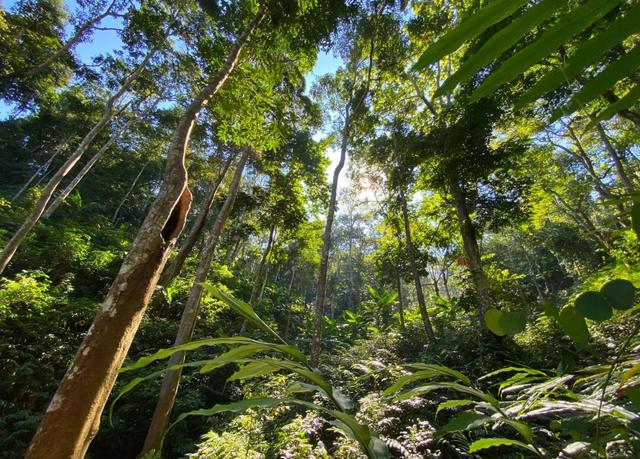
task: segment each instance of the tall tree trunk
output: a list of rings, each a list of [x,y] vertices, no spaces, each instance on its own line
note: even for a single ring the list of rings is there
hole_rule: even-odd
[[[400,326],[401,330],[404,331],[406,327],[405,326],[404,307],[403,302],[402,285],[401,278],[399,270],[396,275],[398,295],[399,316]]]
[[[253,308],[257,307],[259,293],[261,289],[262,281],[265,276],[265,271],[269,254],[270,254],[276,229],[276,225],[272,223],[269,233],[267,244],[261,258],[259,266],[258,266],[253,280],[253,284],[249,304]]]
[[[135,188],[139,180],[147,166],[148,166],[149,162],[148,162],[143,165],[138,173],[134,179],[131,185],[123,197],[115,211],[110,222],[115,225],[120,211],[126,201]]]
[[[0,75],[0,81],[10,81],[18,79],[22,79],[36,74],[42,72],[52,64],[57,61],[83,38],[84,34],[105,18],[114,15],[114,9],[117,0],[113,0],[104,12],[88,20],[77,28],[73,36],[58,50],[41,62],[29,68],[17,71],[4,75]]]
[[[316,297],[314,305],[313,316],[313,329],[310,346],[310,366],[314,368],[318,366],[321,349],[321,341],[327,286],[327,277],[331,244],[331,235],[337,202],[337,193],[339,177],[346,160],[346,154],[348,146],[350,126],[350,121],[348,115],[343,128],[340,157],[333,174],[333,180],[326,222],[323,237],[323,243],[317,281]]]
[[[196,219],[185,241],[181,246],[179,251],[172,263],[163,271],[159,281],[159,285],[166,286],[179,275],[186,260],[198,240],[199,240],[209,215],[212,206],[220,186],[223,181],[234,158],[232,154],[225,163],[223,168],[206,197],[201,210]]]
[[[139,65],[122,84],[117,92],[110,97],[107,102],[101,118],[85,136],[76,149],[52,177],[44,188],[36,204],[19,229],[9,241],[0,255],[0,275],[2,274],[23,240],[40,219],[46,207],[58,186],[64,178],[73,168],[88,149],[95,138],[110,121],[114,115],[114,105],[125,93],[142,72],[156,50],[152,49]]]
[[[463,243],[463,248],[468,268],[475,288],[478,301],[478,315],[481,324],[484,324],[484,315],[491,306],[492,302],[488,287],[488,283],[482,267],[481,257],[477,239],[477,235],[469,214],[469,212],[465,198],[457,182],[453,179],[450,184],[451,191],[453,198]]]
[[[36,171],[18,191],[14,195],[11,200],[14,202],[26,191],[34,180],[39,176],[44,176],[47,172],[54,160],[67,145],[70,137],[69,135],[66,139],[55,146],[53,153],[46,162],[39,167]]]
[[[224,83],[237,63],[241,49],[266,14],[266,6],[261,5],[256,15],[239,38],[219,73],[213,76],[192,102],[181,118],[169,146],[164,180],[158,195],[144,221],[95,319],[50,404],[26,454],[26,459],[57,458],[82,458],[99,427],[100,417],[116,379],[117,372],[127,353],[157,282],[168,255],[182,229],[192,196],[187,187],[187,172],[184,163],[191,131],[200,110]]]
[[[399,189],[399,196],[401,203],[405,234],[405,240],[407,255],[414,280],[419,309],[422,317],[423,324],[429,343],[435,343],[436,339],[427,309],[419,273],[416,262],[414,246],[413,246],[406,198],[403,190]]]
[[[598,134],[615,166],[617,175],[627,194],[631,194],[635,193],[635,189],[624,168],[621,156],[618,153],[611,143],[609,138],[601,123],[596,123]]]
[[[200,259],[195,278],[185,305],[175,341],[176,346],[186,343],[191,341],[197,320],[203,292],[203,284],[207,279],[210,268],[220,236],[234,204],[242,177],[244,168],[249,156],[248,148],[242,155],[237,167],[225,201],[216,219],[209,235],[200,252]],[[168,370],[163,380],[159,396],[140,457],[153,450],[160,451],[163,436],[177,395],[182,369]],[[185,363],[186,352],[178,352],[171,356],[167,365],[168,368]]]
[[[103,145],[93,157],[91,157],[74,178],[54,200],[48,207],[42,215],[42,218],[48,219],[77,186],[93,167],[102,157],[121,135],[132,125],[135,120],[135,118],[129,121]]]

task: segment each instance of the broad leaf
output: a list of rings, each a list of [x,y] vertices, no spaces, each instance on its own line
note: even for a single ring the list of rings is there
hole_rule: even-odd
[[[601,322],[611,318],[613,311],[611,306],[603,294],[599,292],[588,291],[579,295],[576,300],[575,304],[577,311],[585,317],[595,321]]]
[[[469,445],[469,453],[475,453],[484,449],[501,446],[517,446],[521,448],[525,449],[539,456],[540,454],[531,446],[519,441],[506,438],[484,438],[475,441]]]
[[[606,283],[601,289],[600,292],[606,299],[613,308],[620,310],[625,310],[629,309],[634,305],[635,295],[635,287],[630,281],[622,279],[616,279]]]

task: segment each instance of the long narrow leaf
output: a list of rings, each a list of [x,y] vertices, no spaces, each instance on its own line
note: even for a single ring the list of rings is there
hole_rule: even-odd
[[[570,102],[564,106],[557,109],[551,116],[550,122],[553,122],[561,117],[572,113],[614,85],[618,81],[631,74],[640,67],[640,45],[636,45],[634,48],[619,59],[611,64],[604,70],[595,77],[587,82],[579,92],[573,96]]]
[[[530,446],[526,444],[519,441],[506,438],[484,438],[475,441],[469,445],[469,452],[474,453],[484,449],[500,446],[516,446],[527,450],[539,456],[540,455],[537,450]]]
[[[623,0],[591,0],[566,14],[537,40],[510,58],[494,72],[490,74],[474,92],[471,97],[472,103],[494,92],[499,86],[512,80],[563,44],[569,39],[600,19],[618,5]]]
[[[414,70],[420,70],[456,50],[465,42],[473,39],[490,27],[508,17],[514,12],[529,1],[527,0],[499,0],[490,3],[449,32],[426,50],[421,56],[413,67]]]
[[[514,45],[534,27],[546,20],[556,11],[565,6],[568,0],[544,0],[527,10],[510,24],[496,33],[476,52],[436,91],[435,97],[453,89],[455,85],[470,78],[477,71],[491,62]]]
[[[574,78],[577,74],[588,66],[598,61],[602,55],[608,51],[615,45],[640,30],[640,4],[631,9],[626,16],[615,22],[608,28],[581,45],[569,59],[559,68],[549,72],[524,94],[514,106],[516,110],[533,101],[564,83]]]
[[[616,114],[635,105],[640,98],[640,84],[637,84],[621,98],[617,101],[609,105],[594,118],[587,127],[587,129],[591,129],[597,122],[608,120]]]

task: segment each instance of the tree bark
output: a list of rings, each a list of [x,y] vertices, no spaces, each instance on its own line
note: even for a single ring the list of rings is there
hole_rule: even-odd
[[[399,272],[397,272],[397,283],[398,297],[399,315],[400,327],[403,332],[406,328],[405,323],[404,310],[403,299],[402,288],[401,277]]]
[[[463,243],[463,248],[469,271],[475,288],[478,301],[478,316],[481,324],[484,324],[484,315],[491,306],[492,302],[488,287],[488,282],[482,267],[481,256],[477,240],[477,235],[470,217],[466,201],[458,184],[453,180],[450,185],[451,191],[453,198]]]
[[[419,273],[417,266],[414,247],[412,241],[408,211],[404,190],[400,189],[399,196],[401,202],[404,225],[406,250],[415,284],[417,300],[423,323],[423,324],[429,343],[435,343],[436,339],[427,309]]]
[[[67,145],[70,137],[69,135],[65,140],[56,145],[54,149],[53,153],[46,162],[39,167],[36,171],[18,191],[14,195],[11,200],[14,202],[27,190],[32,182],[39,176],[44,176],[47,172],[54,160]]]
[[[631,194],[635,193],[635,189],[624,168],[621,157],[611,143],[610,140],[601,123],[596,123],[598,134],[615,166],[616,172],[621,183],[627,194]]]
[[[265,15],[266,7],[262,4],[256,15],[239,38],[219,73],[214,75],[194,99],[181,118],[169,146],[164,180],[158,195],[144,221],[103,303],[102,308],[96,317],[67,372],[60,384],[45,414],[26,454],[26,459],[59,458],[80,458],[84,456],[91,440],[99,428],[100,417],[117,376],[117,370],[122,364],[153,292],[168,255],[182,229],[192,196],[187,187],[187,172],[185,166],[185,158],[191,131],[200,110],[224,83],[237,63],[241,49]]]
[[[160,278],[159,285],[166,286],[179,275],[186,260],[196,243],[200,238],[219,188],[226,175],[231,164],[234,158],[230,155],[224,166],[206,197],[201,210],[188,235],[185,241],[181,246],[176,257],[173,261],[163,272]]]
[[[245,165],[249,156],[248,148],[243,154],[237,167],[225,201],[217,216],[208,238],[200,252],[200,259],[195,278],[184,308],[175,342],[177,346],[191,341],[197,320],[203,291],[203,284],[207,279],[210,268],[220,236],[234,204],[242,177]],[[163,380],[159,396],[140,457],[153,450],[159,451],[162,445],[162,440],[177,394],[182,369],[167,371]],[[179,352],[172,355],[168,361],[167,368],[185,363],[186,352]]]
[[[262,255],[260,263],[256,271],[252,288],[249,304],[254,310],[257,305],[259,293],[261,289],[262,280],[265,275],[265,269],[267,264],[267,260],[271,250],[276,228],[276,224],[273,224],[270,229],[269,235],[267,243],[265,250]]]
[[[83,167],[74,178],[60,194],[55,198],[42,215],[42,218],[48,219],[76,187],[93,167],[102,157],[115,142],[133,123],[135,119],[132,119],[125,124],[120,130],[109,139]]]
[[[117,1],[113,0],[104,12],[99,15],[92,18],[79,26],[72,37],[57,51],[50,55],[48,58],[32,67],[14,72],[4,75],[0,75],[0,81],[8,81],[25,78],[41,72],[55,62],[60,59],[63,54],[67,52],[80,41],[85,33],[105,18],[114,14],[112,11]]]
[[[40,219],[46,207],[58,186],[64,178],[73,168],[87,150],[95,138],[113,117],[115,104],[126,92],[144,69],[156,50],[152,49],[139,65],[122,84],[117,92],[108,99],[101,118],[85,136],[76,149],[49,181],[43,190],[36,204],[19,229],[7,244],[0,256],[0,275],[2,274],[23,240]]]
[[[115,211],[112,217],[111,222],[113,224],[115,224],[120,211],[126,201],[135,188],[139,180],[147,166],[148,166],[149,162],[146,162],[142,167],[134,179],[131,185],[123,197]]]
[[[337,192],[339,177],[345,163],[349,137],[350,125],[349,117],[347,116],[342,133],[342,137],[340,157],[333,174],[333,179],[329,205],[324,231],[320,263],[318,274],[316,296],[313,313],[314,314],[313,325],[313,329],[310,346],[310,366],[314,368],[318,366],[321,349],[321,340],[323,324],[327,285],[327,278],[329,259],[331,244],[331,235],[337,202]]]

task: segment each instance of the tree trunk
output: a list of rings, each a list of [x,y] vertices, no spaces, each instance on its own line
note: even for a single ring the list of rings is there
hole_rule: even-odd
[[[36,171],[18,191],[14,195],[11,200],[14,202],[27,190],[32,182],[39,176],[44,176],[47,172],[54,160],[60,153],[66,147],[70,137],[69,135],[65,140],[57,145],[56,146],[53,153],[47,161],[39,167]]]
[[[323,243],[317,281],[316,297],[314,307],[313,329],[310,346],[310,366],[314,368],[318,366],[321,349],[321,341],[327,285],[327,278],[331,240],[332,225],[334,220],[337,202],[337,192],[339,176],[345,164],[348,145],[350,126],[350,121],[347,115],[342,133],[342,137],[340,157],[333,174],[333,179],[329,205],[323,236]]]
[[[406,328],[405,325],[404,310],[403,299],[402,288],[401,277],[399,272],[397,272],[397,281],[398,299],[399,315],[400,327],[403,332]]]
[[[111,222],[113,224],[115,224],[120,211],[126,201],[135,188],[139,180],[147,166],[148,166],[149,162],[146,162],[142,167],[134,179],[131,185],[123,197],[115,211],[112,217]]]
[[[36,204],[19,229],[7,244],[0,256],[0,275],[3,273],[21,243],[27,235],[40,219],[48,203],[58,186],[64,178],[73,168],[87,150],[95,138],[114,116],[114,105],[127,90],[142,72],[156,50],[152,49],[138,66],[122,84],[117,92],[108,99],[101,118],[85,136],[76,149],[49,181],[43,190]]]
[[[74,34],[60,49],[49,56],[48,58],[32,67],[14,72],[4,75],[0,75],[0,81],[10,81],[25,78],[34,75],[43,71],[59,59],[82,39],[84,34],[105,18],[114,14],[112,11],[117,1],[113,0],[104,12],[97,16],[91,18],[77,28]]]
[[[175,342],[177,346],[191,341],[197,320],[203,291],[203,284],[207,279],[210,268],[221,233],[232,209],[236,198],[245,165],[249,156],[248,148],[243,154],[237,167],[225,201],[217,216],[208,238],[200,252],[200,259],[195,278],[184,308]],[[163,380],[155,410],[140,457],[153,450],[160,451],[162,440],[177,394],[182,369],[167,371]],[[167,368],[185,363],[186,352],[177,352],[170,357]]]
[[[261,290],[262,280],[265,275],[265,269],[267,264],[267,260],[271,250],[275,232],[276,228],[276,224],[273,224],[270,229],[267,244],[259,265],[254,276],[252,289],[249,304],[254,310],[258,302],[259,291]]]
[[[104,301],[102,306],[53,398],[27,451],[26,459],[57,458],[80,458],[84,456],[91,440],[99,428],[100,417],[117,376],[117,371],[123,362],[170,251],[183,228],[191,197],[187,187],[187,173],[184,162],[192,128],[199,112],[211,96],[215,95],[231,73],[237,63],[240,51],[265,14],[266,7],[261,5],[259,11],[239,38],[219,73],[214,76],[194,99],[181,118],[169,146],[164,180],[158,195],[144,221]]]
[[[399,193],[402,209],[405,233],[405,243],[410,266],[414,280],[419,308],[423,322],[423,324],[429,343],[435,343],[436,339],[427,309],[419,273],[415,257],[415,253],[411,235],[410,224],[406,200],[404,192],[401,188]]]
[[[135,118],[128,122],[101,147],[98,151],[83,167],[74,178],[60,194],[56,197],[43,214],[41,218],[48,219],[69,195],[92,168],[102,157],[121,135],[132,125],[135,120]]]
[[[466,201],[458,184],[454,180],[450,184],[451,192],[453,197],[461,235],[463,242],[463,248],[468,268],[475,288],[478,301],[478,316],[481,324],[484,324],[484,315],[491,306],[492,302],[488,287],[488,283],[482,267],[481,257],[477,239],[477,235],[470,217]]]
[[[231,155],[226,162],[223,169],[220,173],[205,199],[202,208],[187,237],[181,247],[172,263],[165,269],[160,278],[159,285],[166,286],[179,275],[186,260],[196,243],[200,238],[219,188],[226,175],[231,164],[234,158]]]
[[[613,146],[601,123],[596,123],[596,126],[599,136],[611,158],[614,163],[617,175],[627,194],[631,194],[635,193],[635,189],[628,176],[624,168],[621,157]]]

